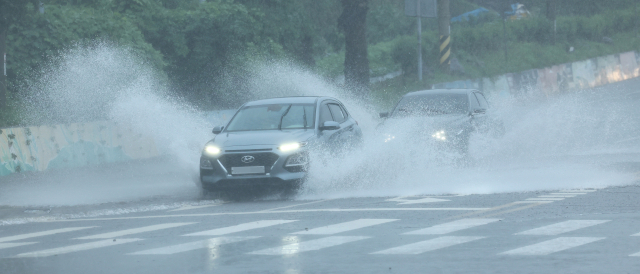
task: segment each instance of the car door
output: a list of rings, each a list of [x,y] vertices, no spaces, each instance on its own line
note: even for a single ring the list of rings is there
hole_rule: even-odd
[[[472,122],[476,129],[481,132],[486,133],[488,129],[487,124],[487,117],[486,112],[488,108],[488,105],[484,97],[481,93],[475,91],[470,93],[470,104],[472,116]]]
[[[338,132],[339,136],[339,141],[342,146],[346,146],[348,147],[352,146],[355,141],[356,137],[355,122],[352,118],[351,120],[348,113],[345,109],[343,105],[336,102],[332,102],[328,104],[335,122],[339,122],[341,127]]]

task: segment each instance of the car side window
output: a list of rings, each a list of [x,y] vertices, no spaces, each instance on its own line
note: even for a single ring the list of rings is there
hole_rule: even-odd
[[[486,110],[489,107],[487,102],[483,95],[480,93],[474,93],[475,97],[476,96],[479,103],[480,107],[481,108]]]
[[[333,117],[332,116],[328,105],[327,104],[323,104],[320,108],[320,113],[319,126],[323,126],[325,121],[333,121]]]
[[[346,118],[343,111],[339,105],[335,104],[328,104],[335,121],[339,123],[345,122]]]
[[[469,98],[470,103],[469,105],[472,111],[477,109],[480,108],[479,102],[478,101],[475,95],[475,93],[472,93]]]

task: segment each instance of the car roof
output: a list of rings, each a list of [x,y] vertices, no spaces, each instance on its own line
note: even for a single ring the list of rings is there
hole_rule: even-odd
[[[246,103],[245,106],[263,105],[268,104],[313,104],[321,97],[317,96],[294,96],[292,97],[282,97],[266,99],[251,101]]]
[[[424,90],[412,92],[406,94],[403,96],[416,96],[432,94],[466,94],[472,91],[477,91],[473,89],[432,89],[430,90]]]

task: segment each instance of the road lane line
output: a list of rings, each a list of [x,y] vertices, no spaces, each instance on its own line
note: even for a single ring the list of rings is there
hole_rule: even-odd
[[[292,205],[281,207],[269,209],[263,210],[258,212],[260,212],[271,211],[281,209],[289,208],[299,206],[313,204],[328,201],[334,199],[325,199],[323,200],[313,201],[311,202],[303,203]]]
[[[36,242],[23,242],[21,243],[0,243],[0,249],[4,249],[9,248],[21,246],[33,244],[38,243]]]
[[[559,192],[557,193],[550,193],[550,195],[582,195],[587,194],[589,193],[583,192]]]
[[[640,252],[636,253],[629,255],[630,256],[640,257]]]
[[[90,221],[126,220],[142,219],[165,218],[192,217],[205,217],[216,216],[239,215],[268,214],[297,213],[326,212],[356,212],[379,211],[483,211],[489,208],[433,208],[424,207],[426,208],[356,208],[342,209],[338,208],[324,209],[292,210],[270,211],[240,212],[208,213],[188,214],[155,215],[130,217],[93,218],[66,219],[58,220],[43,220],[39,222],[67,222]],[[516,204],[510,204],[511,206]]]
[[[187,234],[182,236],[216,236],[234,233],[249,230],[267,227],[281,224],[290,223],[298,220],[259,220],[261,221],[250,222],[232,226],[215,229],[193,233]]]
[[[525,200],[529,201],[557,201],[564,200],[564,198],[529,198]]]
[[[175,245],[152,249],[145,250],[127,254],[128,255],[167,255],[179,253],[199,249],[214,249],[221,245],[253,239],[260,238],[259,236],[251,236],[247,237],[220,237],[186,243]]]
[[[569,220],[562,222],[558,223],[533,229],[521,232],[514,234],[515,235],[556,235],[580,229],[604,223],[609,222],[609,220]]]
[[[549,203],[553,203],[553,201],[517,201],[513,203],[520,204],[536,204],[541,203],[539,204]]]
[[[460,236],[444,236],[433,239],[414,243],[371,253],[369,254],[419,254],[444,248],[451,246],[460,244],[485,238],[487,237]]]
[[[0,238],[0,242],[16,241],[25,239],[30,238],[51,235],[61,233],[76,231],[90,228],[94,228],[96,226],[92,226],[90,227],[73,227],[58,229],[51,230],[24,234],[5,237]]]
[[[270,248],[252,252],[246,254],[267,255],[290,255],[310,251],[318,250],[360,240],[371,238],[364,236],[330,236],[323,238],[302,242],[294,243],[286,245],[279,247]]]
[[[111,246],[133,242],[143,240],[136,238],[130,238],[128,239],[111,239],[92,242],[80,244],[57,248],[42,250],[38,251],[19,254],[13,258],[38,257],[45,257],[81,251]]]
[[[384,200],[387,201],[394,202],[398,202],[398,205],[411,204],[427,203],[440,202],[450,201],[451,200],[437,198],[429,197],[423,197],[419,199],[406,199],[404,198],[414,197],[416,196],[401,196],[395,198]]]
[[[588,189],[580,189],[576,190],[560,190],[559,192],[569,193],[584,192],[595,192],[598,190]]]
[[[188,225],[195,224],[193,221],[188,223],[170,223],[160,224],[142,227],[118,231],[99,234],[88,236],[80,237],[74,239],[103,239],[116,238],[122,236],[141,233],[171,228]]]
[[[524,206],[511,209],[491,214],[484,215],[480,215],[479,217],[488,218],[486,217],[491,217],[504,214],[522,210],[545,204],[544,202],[538,202],[540,203],[535,203]]]
[[[640,233],[635,233],[637,234],[630,235],[633,236],[640,236]]]
[[[501,220],[499,219],[491,219],[473,218],[468,219],[462,219],[447,223],[441,224],[426,228],[409,232],[402,234],[413,235],[440,235],[445,234],[474,227],[488,224],[494,222]]]
[[[572,198],[577,196],[575,195],[557,195],[553,194],[555,195],[544,195],[536,196],[539,198]]]
[[[558,238],[531,245],[515,249],[498,254],[501,255],[546,255],[557,252],[572,248],[593,242],[600,240],[605,239],[604,237],[562,237]]]
[[[170,210],[167,212],[172,212],[188,210],[204,208],[209,207],[215,206],[219,206],[221,204],[209,204],[209,205],[191,206],[184,206],[176,209]]]
[[[399,219],[360,219],[352,221],[321,227],[312,229],[293,233],[291,234],[300,234],[323,235],[329,235],[358,229],[390,222],[396,221]]]

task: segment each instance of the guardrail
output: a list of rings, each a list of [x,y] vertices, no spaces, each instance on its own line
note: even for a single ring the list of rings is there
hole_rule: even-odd
[[[590,88],[633,78],[640,77],[640,55],[636,50],[617,54],[604,56],[576,62],[561,64],[540,69],[535,69],[514,73],[509,73],[495,77],[466,80],[434,84],[432,88],[474,88],[484,91],[487,95],[512,96],[516,97],[535,96],[546,97],[574,90]]]

